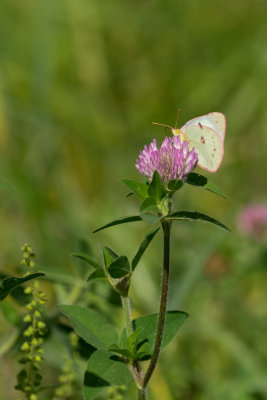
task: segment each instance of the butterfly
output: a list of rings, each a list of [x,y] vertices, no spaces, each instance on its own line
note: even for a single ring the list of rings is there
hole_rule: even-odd
[[[190,149],[194,148],[198,156],[198,165],[202,168],[211,172],[216,172],[221,165],[224,153],[224,142],[226,126],[226,119],[223,113],[217,112],[212,112],[205,115],[194,118],[185,123],[180,129],[176,128],[179,115],[179,109],[175,127],[174,128],[168,125],[159,124],[153,122],[153,124],[164,126],[170,129],[173,135],[180,135],[181,141],[185,140],[187,141]]]

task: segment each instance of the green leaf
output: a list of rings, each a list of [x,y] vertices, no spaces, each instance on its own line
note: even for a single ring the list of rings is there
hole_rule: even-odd
[[[64,314],[69,318],[77,334],[82,338],[88,343],[97,348],[104,349],[111,344],[118,342],[118,335],[116,331],[113,326],[109,323],[99,314],[92,311],[85,307],[77,306],[61,305],[59,307]]]
[[[18,384],[15,387],[15,389],[19,390],[24,389],[25,383],[26,380],[28,376],[27,371],[24,367],[17,375],[17,380]]]
[[[134,194],[142,201],[148,196],[148,185],[144,184],[144,183],[133,180],[125,179],[120,180],[130,189],[131,189]]]
[[[131,379],[131,375],[126,364],[120,359],[113,354],[110,353],[103,350],[96,350],[89,359],[87,367],[84,378],[84,400],[92,400],[96,398],[101,391],[105,388],[109,386],[116,386],[127,385]]]
[[[24,293],[24,288],[21,284],[21,286],[18,286],[10,292],[10,296],[19,304],[21,305],[25,305],[28,304],[31,299],[31,295],[27,294]],[[8,278],[10,277],[6,274],[2,272],[0,272],[0,290],[1,292],[2,283],[1,281],[6,278]]]
[[[172,179],[174,180],[170,180],[168,184],[168,189],[173,192],[177,191],[178,190],[183,186],[183,182],[181,180],[177,179]]]
[[[87,280],[87,282],[98,279],[107,279],[106,275],[103,269],[97,269],[97,270],[90,274]]]
[[[139,361],[145,361],[150,359],[150,354],[146,352],[140,351],[139,353],[139,350],[136,354],[135,359]]]
[[[142,219],[139,215],[135,215],[135,216],[122,217],[118,219],[114,220],[107,224],[101,227],[94,231],[92,232],[94,233],[98,232],[107,228],[117,225],[132,222],[141,221]]]
[[[133,326],[135,330],[142,328],[142,330],[139,335],[138,340],[139,345],[143,343],[142,349],[145,353],[152,354],[157,326],[158,316],[157,313],[144,316],[133,320]],[[165,325],[163,334],[161,350],[170,342],[186,319],[188,318],[188,314],[180,311],[169,311],[166,315]],[[125,328],[121,335],[120,343],[121,347],[126,347],[127,343],[127,338]]]
[[[101,269],[102,267],[94,258],[84,253],[72,253],[71,255],[85,262],[91,266],[97,269]]]
[[[117,354],[121,355],[126,358],[128,359],[132,359],[132,354],[131,354],[130,350],[124,348],[120,348],[118,345],[114,344],[110,346],[109,345],[108,351],[117,353]]]
[[[153,230],[146,234],[145,238],[141,244],[138,250],[131,263],[132,271],[134,271],[137,265],[144,253],[147,248],[152,240],[159,230],[160,229],[159,227],[154,229]]]
[[[144,213],[140,214],[141,219],[149,225],[151,226],[155,224],[157,222],[161,220],[161,217],[158,216],[153,214],[147,213]]]
[[[125,256],[120,256],[109,266],[108,271],[111,277],[114,278],[120,278],[130,273],[130,266],[128,258]]]
[[[138,343],[139,336],[143,329],[141,328],[137,328],[128,336],[127,341],[127,349],[130,351],[132,359],[134,359],[135,356]]]
[[[30,360],[26,357],[22,357],[24,358],[20,358],[18,361],[19,363],[24,365],[30,362]]]
[[[207,222],[217,226],[229,232],[230,232],[229,228],[215,219],[205,214],[199,212],[187,211],[178,211],[180,212],[175,212],[164,217],[164,219],[169,220],[197,220]]]
[[[140,206],[140,212],[142,212],[148,209],[151,211],[157,212],[158,211],[157,202],[155,198],[150,196],[151,197],[147,197]]]
[[[111,345],[108,349],[108,351],[111,351],[121,355],[125,357],[129,360],[133,360],[138,358],[137,353],[140,353],[144,350],[142,348],[140,352],[139,351],[139,350],[143,345],[139,346],[138,352],[137,352],[138,342],[138,338],[143,328],[139,328],[135,330],[127,337],[126,342],[126,348],[122,348],[120,347],[116,344]]]
[[[133,349],[134,345],[135,345],[138,338],[143,329],[142,328],[138,328],[134,330],[127,338],[127,347],[131,350]]]
[[[224,199],[228,199],[227,198],[226,196],[218,186],[210,180],[204,176],[196,173],[191,172],[193,173],[189,173],[186,180],[186,183],[190,184],[190,185],[202,187],[204,189],[214,193],[224,198]]]
[[[152,197],[154,197],[157,201],[161,201],[162,199],[165,195],[165,191],[163,186],[161,180],[160,176],[157,170],[155,170],[153,176],[153,177],[148,189],[148,194]]]
[[[104,246],[102,249],[104,261],[106,268],[108,268],[111,264],[114,261],[120,256],[108,246]]]
[[[21,278],[15,277],[10,277],[3,279],[0,283],[0,301],[4,300],[5,298],[9,293],[11,291],[20,285],[30,280],[43,276],[45,276],[45,274],[41,273],[34,273]]]

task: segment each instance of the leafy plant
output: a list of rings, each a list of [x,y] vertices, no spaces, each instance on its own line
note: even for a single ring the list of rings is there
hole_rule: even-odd
[[[207,222],[224,230],[229,231],[226,226],[214,218],[199,211],[188,211],[174,210],[174,196],[186,183],[209,191],[221,197],[226,198],[222,191],[213,183],[203,176],[192,172],[197,162],[197,155],[176,138],[176,146],[180,145],[180,151],[173,147],[171,138],[166,139],[168,146],[161,151],[155,157],[155,143],[151,144],[149,149],[144,149],[145,157],[140,156],[140,163],[136,166],[148,178],[146,183],[123,178],[122,182],[131,190],[130,194],[135,195],[140,202],[139,214],[118,218],[96,229],[95,233],[118,225],[135,222],[144,222],[153,227],[145,236],[131,262],[127,256],[118,254],[111,248],[106,246],[102,248],[102,261],[98,261],[90,255],[85,253],[74,253],[73,255],[86,263],[95,270],[88,276],[88,281],[99,279],[108,282],[111,286],[120,296],[124,314],[125,328],[121,333],[117,332],[109,322],[104,319],[96,312],[80,306],[61,306],[60,308],[70,320],[77,334],[89,344],[93,346],[95,350],[89,359],[84,379],[84,396],[86,400],[93,400],[105,387],[127,385],[131,381],[135,382],[138,394],[138,399],[143,400],[147,399],[147,386],[156,367],[160,353],[174,336],[188,317],[186,313],[179,311],[167,311],[167,302],[170,261],[170,238],[171,228],[174,221],[185,220]],[[163,234],[163,247],[164,251],[163,260],[162,287],[159,313],[148,315],[132,320],[131,315],[130,301],[128,295],[132,276],[141,258],[161,227]],[[148,368],[143,372],[143,361],[149,361]],[[153,160],[149,165],[149,153],[153,151]],[[173,163],[177,163],[180,167],[174,173]],[[155,168],[157,156],[159,169]]]

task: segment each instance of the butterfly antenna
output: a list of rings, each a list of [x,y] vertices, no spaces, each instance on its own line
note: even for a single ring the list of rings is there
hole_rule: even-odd
[[[153,122],[152,123],[152,124],[165,127],[166,128],[173,129],[171,126],[159,123]]]
[[[175,131],[177,128],[177,126],[180,113],[180,108],[179,108],[177,113],[177,117],[175,125]]]

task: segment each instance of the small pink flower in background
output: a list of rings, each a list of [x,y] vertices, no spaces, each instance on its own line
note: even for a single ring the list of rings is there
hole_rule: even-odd
[[[189,150],[187,140],[182,142],[179,136],[170,137],[166,136],[160,148],[158,150],[156,139],[153,139],[153,141],[148,148],[145,144],[144,150],[140,151],[139,157],[136,161],[136,167],[140,173],[147,177],[151,181],[155,170],[157,170],[164,184],[168,183],[171,179],[179,179],[184,181],[189,173],[196,168],[198,161],[198,157],[194,149]]]
[[[267,236],[267,204],[252,204],[243,208],[239,214],[237,220],[238,227],[240,231],[245,234],[249,235],[257,239],[261,239],[265,236]]]

